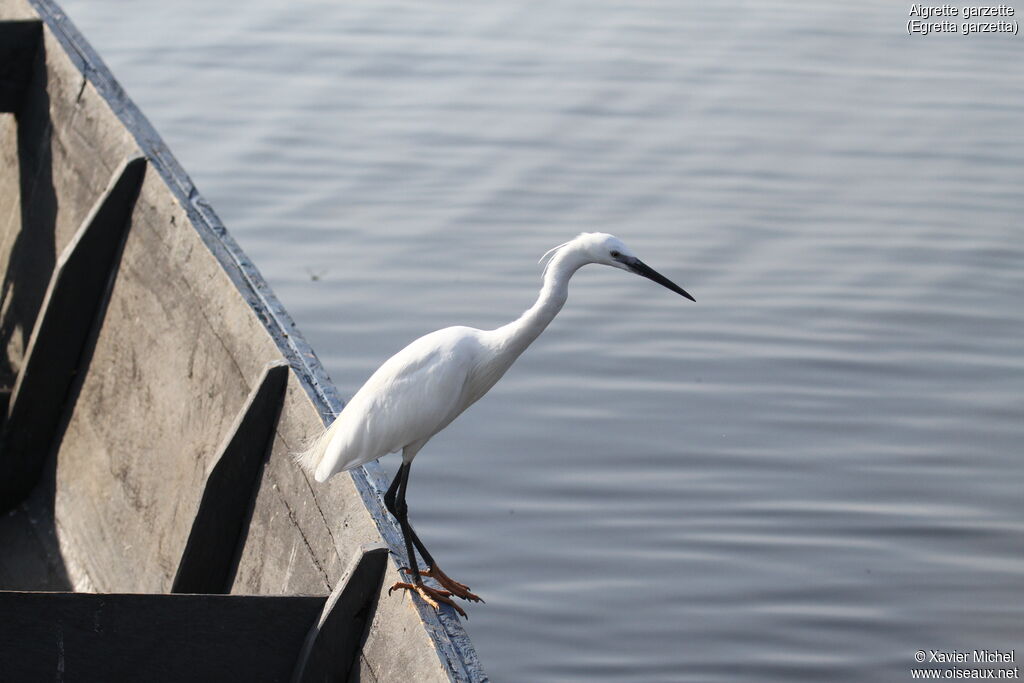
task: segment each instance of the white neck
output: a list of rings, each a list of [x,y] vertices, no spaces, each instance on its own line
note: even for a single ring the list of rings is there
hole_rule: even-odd
[[[571,243],[555,252],[545,271],[542,287],[536,302],[517,319],[493,332],[496,343],[500,345],[502,351],[515,360],[543,331],[561,309],[567,299],[569,280],[578,269],[590,261],[581,248]]]

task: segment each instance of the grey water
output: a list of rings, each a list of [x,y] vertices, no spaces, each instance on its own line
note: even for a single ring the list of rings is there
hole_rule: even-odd
[[[576,274],[565,310],[490,394],[433,440],[416,459],[409,488],[412,519],[444,569],[488,600],[469,607],[468,631],[491,678],[503,681],[909,681],[917,650],[1024,649],[1024,38],[994,34],[909,36],[908,3],[720,2],[363,2],[63,1],[64,8],[156,127],[288,309],[345,397],[352,394],[381,361],[424,332],[453,324],[495,328],[530,306],[540,283],[539,255],[581,231],[610,231],[697,298],[696,305],[621,270],[591,266]]]

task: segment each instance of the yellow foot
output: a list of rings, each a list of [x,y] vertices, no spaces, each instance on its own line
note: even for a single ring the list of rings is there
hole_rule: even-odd
[[[449,594],[462,599],[479,602],[484,602],[480,597],[470,591],[468,586],[452,579],[445,574],[439,567],[433,566],[425,570],[420,570],[420,575],[423,577],[431,578],[438,582]],[[403,567],[399,570],[410,575],[413,572],[407,567]]]
[[[465,611],[450,599],[452,593],[446,590],[440,590],[428,587],[421,583],[413,584],[402,582],[397,582],[388,590],[389,596],[395,589],[404,589],[416,592],[428,604],[436,610],[439,610],[439,603],[443,603],[452,607],[464,618],[469,618]]]

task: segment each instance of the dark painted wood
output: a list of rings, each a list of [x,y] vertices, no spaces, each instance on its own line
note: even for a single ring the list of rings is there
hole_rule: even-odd
[[[239,544],[244,540],[262,471],[271,450],[284,395],[289,369],[285,361],[275,361],[266,367],[256,387],[251,393],[235,421],[230,434],[206,481],[202,498],[172,586],[173,593],[225,593],[230,591],[236,569]]]
[[[360,556],[353,560],[345,575],[328,598],[320,616],[307,636],[292,678],[292,683],[326,683],[348,680],[354,671],[358,672],[357,657],[380,592],[389,552],[385,545],[363,548]]]
[[[0,511],[9,509],[25,498],[37,481],[65,407],[65,401],[75,376],[81,369],[79,364],[99,313],[104,307],[130,222],[130,216],[147,166],[144,158],[126,160],[115,173],[113,179],[57,262],[26,350],[25,358],[11,395],[6,419],[0,432]]]
[[[82,683],[143,681],[154,683],[249,681],[288,682],[310,624],[316,623],[325,601],[324,597],[298,596],[249,596],[0,592],[0,675],[5,683],[36,683],[43,681]]]
[[[0,25],[0,112],[14,113],[18,112],[32,75],[34,57],[39,47],[42,21],[2,21]]]

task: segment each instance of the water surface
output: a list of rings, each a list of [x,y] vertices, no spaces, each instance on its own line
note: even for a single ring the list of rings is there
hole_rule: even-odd
[[[195,0],[174,3],[67,0],[64,7],[162,135],[288,308],[345,397],[384,359],[422,333],[451,324],[500,326],[533,303],[542,252],[584,230],[615,232],[649,263],[696,295],[697,305],[613,268],[588,267],[575,276],[567,308],[494,390],[422,451],[413,470],[409,502],[419,530],[447,571],[486,597],[466,625],[489,674],[499,681],[908,681],[916,649],[1024,648],[1023,274],[1024,84],[1020,39],[989,35],[909,37],[905,4],[602,2],[247,3],[243,9]]]

